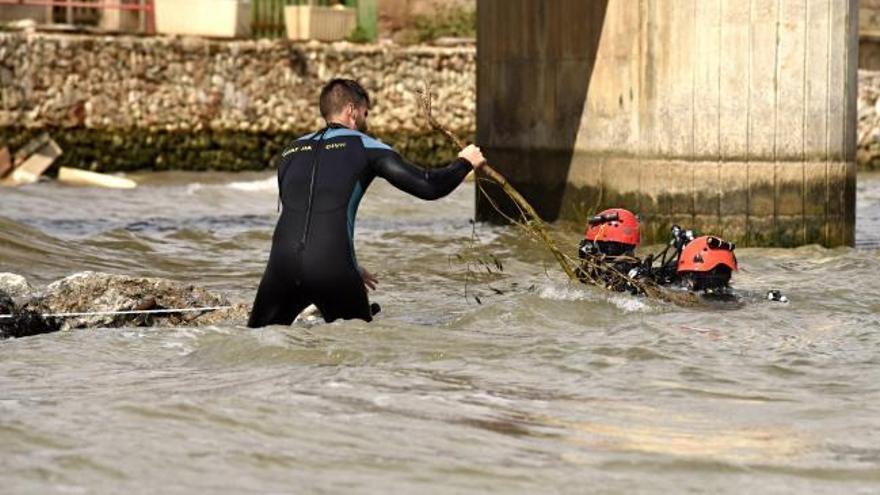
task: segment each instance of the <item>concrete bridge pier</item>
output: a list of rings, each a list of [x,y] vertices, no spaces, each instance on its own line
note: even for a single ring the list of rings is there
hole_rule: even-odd
[[[623,206],[642,213],[647,241],[664,241],[673,222],[753,246],[792,246],[815,243],[831,246],[854,245],[858,1],[854,0],[482,0],[478,1],[478,141],[494,164],[521,190],[547,220],[565,219],[583,223],[590,214],[604,207]],[[499,219],[489,202],[478,195],[477,218]],[[503,192],[490,187],[491,194],[504,204]]]

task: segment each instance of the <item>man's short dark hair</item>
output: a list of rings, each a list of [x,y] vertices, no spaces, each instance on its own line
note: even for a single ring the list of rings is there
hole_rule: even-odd
[[[352,104],[357,107],[365,106],[369,109],[370,103],[369,96],[367,92],[356,80],[337,78],[328,82],[321,91],[319,104],[322,117],[326,120],[340,113],[348,104]]]

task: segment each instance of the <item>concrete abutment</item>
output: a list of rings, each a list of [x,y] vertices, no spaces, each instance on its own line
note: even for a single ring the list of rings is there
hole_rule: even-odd
[[[582,222],[601,207],[624,206],[643,214],[647,242],[663,241],[672,222],[723,236],[742,245],[852,245],[854,241],[858,2],[853,0],[555,0],[483,0],[478,3],[478,139],[491,161],[518,187],[547,220],[565,219]],[[477,197],[479,218],[499,218],[489,202]]]

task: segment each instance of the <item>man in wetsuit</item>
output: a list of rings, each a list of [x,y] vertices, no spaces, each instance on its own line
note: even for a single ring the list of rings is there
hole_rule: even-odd
[[[320,111],[327,124],[323,129],[297,139],[282,151],[278,172],[278,182],[282,211],[275,230],[269,260],[254,302],[248,325],[253,328],[274,324],[289,325],[305,307],[314,304],[328,323],[340,318],[370,321],[375,311],[369,303],[365,285],[375,289],[376,279],[356,263],[353,238],[356,213],[360,200],[374,178],[382,177],[399,189],[425,200],[439,199],[453,191],[473,168],[480,167],[485,161],[479,148],[471,144],[460,152],[457,159],[446,167],[426,170],[407,162],[390,147],[365,134],[370,103],[368,94],[355,80],[333,79],[323,87],[320,97]]]

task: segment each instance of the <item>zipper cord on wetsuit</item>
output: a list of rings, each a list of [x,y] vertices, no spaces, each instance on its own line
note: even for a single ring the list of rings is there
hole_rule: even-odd
[[[311,173],[307,206],[305,216],[305,220],[302,238],[299,245],[300,249],[304,249],[307,241],[310,225],[312,209],[314,197],[314,190],[316,178],[316,173],[319,162],[319,157],[323,140],[326,133],[330,128],[329,125],[322,130],[317,142]]]

